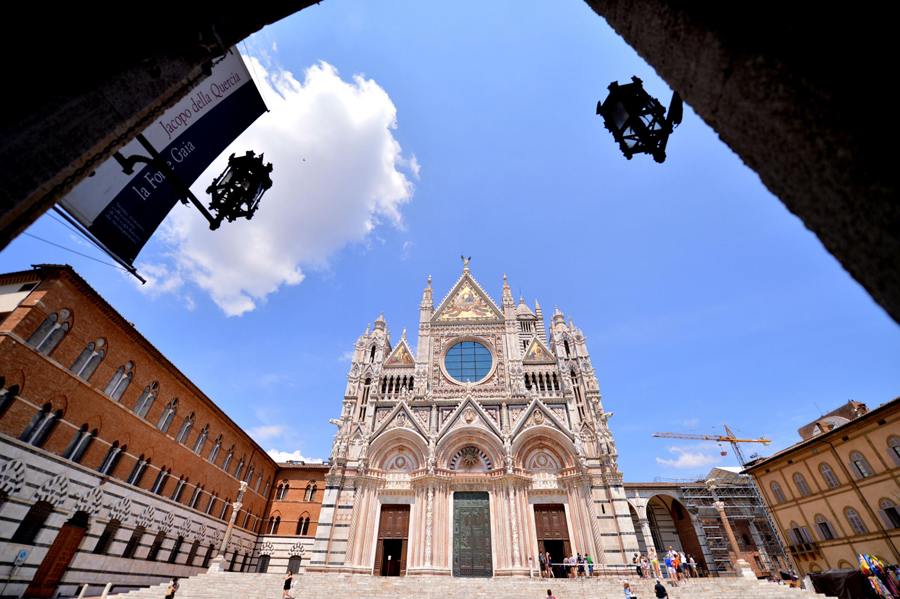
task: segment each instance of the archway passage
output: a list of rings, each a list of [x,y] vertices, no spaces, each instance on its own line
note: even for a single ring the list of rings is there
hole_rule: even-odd
[[[453,575],[460,577],[492,577],[491,537],[489,497],[487,492],[455,492],[454,497],[453,530]]]
[[[37,570],[25,593],[24,597],[43,598],[48,598],[52,597],[58,585],[69,566],[89,527],[89,515],[83,511],[78,511],[62,526],[54,541]]]
[[[554,566],[561,565],[565,557],[571,555],[571,548],[565,514],[564,506],[560,504],[543,504],[534,506],[536,535],[540,554],[549,553]]]
[[[410,509],[409,505],[384,505],[381,510],[375,563],[373,571],[373,575],[384,576],[404,576],[406,572]]]
[[[702,547],[688,511],[684,505],[676,499],[665,495],[656,495],[647,503],[647,516],[654,545],[658,553],[662,556],[672,547],[677,550],[683,551],[687,556],[692,556],[701,572],[709,570],[703,553]]]

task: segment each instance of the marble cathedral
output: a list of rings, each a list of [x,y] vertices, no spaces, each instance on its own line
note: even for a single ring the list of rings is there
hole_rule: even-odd
[[[607,422],[613,413],[605,411],[583,333],[556,308],[547,329],[540,306],[530,309],[521,298],[516,304],[505,276],[499,305],[471,275],[467,259],[461,276],[435,310],[430,276],[421,301],[417,344],[414,352],[405,332],[393,346],[383,316],[357,340],[340,417],[331,421],[337,428],[320,519],[308,569],[385,575],[441,574],[457,576],[528,575],[531,564],[538,568],[538,553],[548,551],[558,564],[565,555],[589,555],[597,566],[622,563],[639,547],[617,464],[617,450]]]

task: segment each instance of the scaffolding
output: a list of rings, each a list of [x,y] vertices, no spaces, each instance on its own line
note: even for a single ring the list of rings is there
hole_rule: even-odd
[[[722,525],[719,513],[714,505],[716,497],[725,504],[725,512],[734,529],[737,522],[745,522],[753,542],[749,544],[744,536],[735,531],[740,550],[750,552],[757,551],[764,569],[773,574],[791,565],[778,533],[751,477],[738,473],[718,468],[707,477],[673,480],[679,483],[684,505],[699,521],[706,538],[713,562],[710,569],[718,572],[734,570],[729,539]],[[714,491],[705,483],[711,477],[714,482]]]

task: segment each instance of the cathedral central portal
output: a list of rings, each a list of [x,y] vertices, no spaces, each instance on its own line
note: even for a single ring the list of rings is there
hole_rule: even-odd
[[[422,296],[416,344],[412,347],[405,330],[394,344],[383,315],[356,342],[340,417],[331,421],[337,428],[310,569],[386,576],[428,574],[462,576],[527,575],[541,563],[538,556],[548,552],[555,563],[575,553],[591,557],[597,569],[606,564],[622,564],[638,547],[617,464],[617,453],[587,347],[583,333],[555,309],[548,329],[539,303],[532,309],[520,298],[517,305],[504,275],[501,302],[497,304],[471,275],[466,261],[462,274],[435,310],[430,278]]]

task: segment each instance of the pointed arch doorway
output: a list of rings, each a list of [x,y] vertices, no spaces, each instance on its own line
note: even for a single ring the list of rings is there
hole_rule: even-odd
[[[36,572],[24,595],[30,598],[49,598],[53,596],[59,583],[62,579],[89,528],[89,515],[83,511],[78,511],[61,527],[54,541]]]

